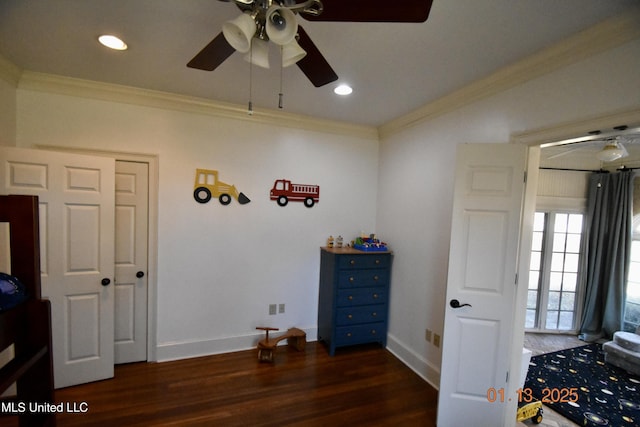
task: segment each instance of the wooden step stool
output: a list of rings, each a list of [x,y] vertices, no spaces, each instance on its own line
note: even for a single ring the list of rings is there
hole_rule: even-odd
[[[264,327],[257,327],[256,329],[265,331],[266,335],[265,339],[259,341],[257,346],[258,350],[258,360],[262,362],[273,362],[274,354],[278,343],[287,338],[289,347],[293,347],[298,351],[304,351],[306,343],[306,333],[302,330],[298,328],[291,328],[284,334],[275,338],[269,338],[269,331],[275,331],[279,330],[278,328]]]

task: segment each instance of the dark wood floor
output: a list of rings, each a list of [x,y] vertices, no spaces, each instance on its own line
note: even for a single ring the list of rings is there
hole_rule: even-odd
[[[60,426],[95,425],[132,426],[166,425],[247,426],[341,426],[348,425],[435,426],[437,402],[437,392],[387,351],[375,345],[336,351],[336,357],[329,357],[325,347],[318,343],[308,343],[304,353],[283,346],[278,349],[275,364],[258,363],[256,350],[164,363],[141,363],[117,366],[114,379],[58,390],[55,397],[58,402],[87,403],[89,412],[82,414],[60,414],[57,419]]]

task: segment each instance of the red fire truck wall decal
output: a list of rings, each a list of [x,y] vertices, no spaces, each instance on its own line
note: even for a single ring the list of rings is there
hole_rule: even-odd
[[[319,203],[319,196],[320,188],[318,185],[298,184],[293,183],[289,180],[283,179],[279,179],[274,182],[273,187],[270,192],[270,199],[277,201],[278,205],[282,206],[286,206],[289,201],[293,201],[304,202],[304,205],[309,208],[313,207],[315,203]]]

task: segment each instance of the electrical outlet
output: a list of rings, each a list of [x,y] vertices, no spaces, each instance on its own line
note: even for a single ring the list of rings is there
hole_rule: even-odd
[[[269,307],[269,315],[276,315],[277,313],[277,304],[270,304]]]
[[[432,335],[432,331],[430,329],[426,329],[425,335],[425,339],[427,342],[431,342]]]
[[[286,304],[283,303],[279,304],[279,309],[278,311],[280,314],[285,313],[285,305]]]
[[[440,335],[436,334],[434,334],[433,339],[433,343],[436,347],[440,347],[440,342],[441,338]]]

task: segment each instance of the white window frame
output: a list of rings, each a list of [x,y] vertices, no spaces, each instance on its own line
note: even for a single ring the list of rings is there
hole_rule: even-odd
[[[578,271],[578,277],[576,285],[575,298],[575,315],[573,329],[568,330],[564,329],[546,329],[546,322],[550,285],[550,275],[544,273],[550,264],[553,252],[552,247],[553,239],[548,237],[550,232],[552,235],[555,223],[555,214],[579,214],[583,215],[583,230],[580,238],[585,238],[586,209],[582,203],[578,206],[571,206],[565,201],[562,206],[536,206],[536,212],[542,212],[548,215],[554,215],[551,219],[547,219],[545,226],[545,233],[543,245],[540,274],[541,278],[538,288],[538,310],[537,314],[538,326],[533,328],[525,328],[525,332],[568,334],[577,334],[580,328],[582,309],[584,304],[583,299],[585,288],[584,280],[580,280],[582,272]],[[579,266],[582,264],[579,260]],[[580,252],[580,256],[584,255]]]

